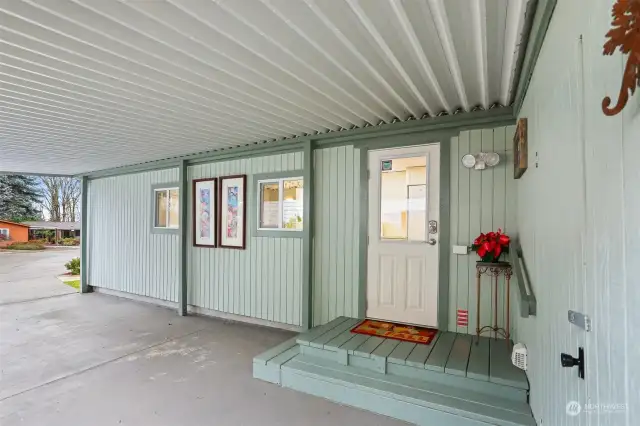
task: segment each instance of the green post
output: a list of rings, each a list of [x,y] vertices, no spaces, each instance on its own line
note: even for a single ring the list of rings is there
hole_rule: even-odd
[[[313,215],[311,214],[313,207],[313,188],[314,184],[313,177],[313,141],[309,140],[304,142],[304,170],[303,177],[304,181],[303,204],[303,266],[302,289],[302,326],[305,330],[313,327],[312,296],[312,261],[313,239]]]
[[[178,310],[180,316],[186,316],[188,312],[187,263],[187,238],[188,232],[187,228],[188,224],[188,186],[187,165],[186,160],[181,160],[179,167],[179,203],[180,209],[179,222],[179,255],[180,259],[179,264],[179,283]]]
[[[80,285],[80,293],[88,293],[92,291],[92,289],[88,282],[88,269],[89,265],[88,246],[88,240],[89,236],[87,231],[88,229],[89,215],[88,202],[89,180],[87,176],[83,176],[81,179],[81,262]]]

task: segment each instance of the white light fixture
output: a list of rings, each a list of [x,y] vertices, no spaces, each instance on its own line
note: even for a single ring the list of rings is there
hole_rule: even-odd
[[[494,152],[488,153],[481,152],[477,154],[467,154],[462,157],[461,161],[464,167],[471,169],[482,170],[488,167],[492,167],[499,164],[500,158],[499,154]]]

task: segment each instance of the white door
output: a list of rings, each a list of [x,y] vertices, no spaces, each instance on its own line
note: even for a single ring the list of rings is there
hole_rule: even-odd
[[[440,144],[431,144],[415,147],[369,151],[369,223],[368,236],[367,317],[391,321],[434,327],[438,327],[438,277],[439,255],[438,241],[439,223],[439,208]]]

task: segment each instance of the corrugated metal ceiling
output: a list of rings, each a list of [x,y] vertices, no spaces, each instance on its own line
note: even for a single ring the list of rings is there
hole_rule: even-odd
[[[522,38],[527,0],[71,0],[0,0],[0,171],[73,174],[187,154],[302,135],[440,114],[511,104],[515,71]]]

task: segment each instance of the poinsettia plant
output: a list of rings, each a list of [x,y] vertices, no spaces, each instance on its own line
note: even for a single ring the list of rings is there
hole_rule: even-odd
[[[509,251],[510,237],[502,232],[503,231],[499,228],[497,232],[490,232],[486,234],[483,233],[475,239],[472,245],[472,250],[477,252],[482,261],[489,262],[497,262],[499,259],[502,253],[508,253]]]

